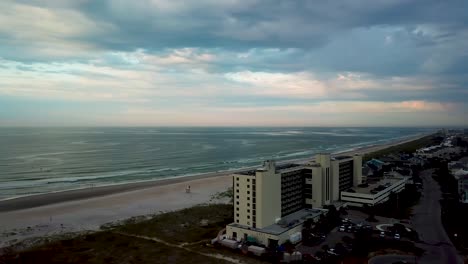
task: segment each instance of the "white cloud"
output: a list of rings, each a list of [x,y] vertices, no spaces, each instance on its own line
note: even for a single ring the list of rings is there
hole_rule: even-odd
[[[2,39],[3,45],[7,45],[16,49],[21,49],[24,54],[21,56],[55,58],[84,56],[87,57],[98,48],[89,42],[79,40],[87,37],[96,36],[116,29],[110,24],[99,22],[95,22],[76,10],[58,7],[56,8],[50,8],[21,4],[8,0],[0,2],[0,34],[8,36]]]

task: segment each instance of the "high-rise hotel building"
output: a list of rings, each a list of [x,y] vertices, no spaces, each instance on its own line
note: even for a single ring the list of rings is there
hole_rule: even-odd
[[[318,216],[317,211],[311,208],[319,208],[339,200],[341,192],[361,183],[362,177],[362,157],[358,155],[352,156],[342,156],[332,157],[328,154],[318,154],[314,162],[303,164],[291,164],[276,166],[275,161],[265,161],[262,167],[255,170],[238,173],[233,175],[234,208],[234,223],[227,226],[227,236],[234,239],[253,237],[266,245],[273,243],[283,243],[291,234],[301,231],[297,227],[308,218]]]

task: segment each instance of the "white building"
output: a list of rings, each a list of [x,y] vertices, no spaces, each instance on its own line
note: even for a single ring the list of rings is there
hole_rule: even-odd
[[[468,203],[468,171],[463,169],[460,169],[453,174],[455,179],[457,180],[458,184],[459,198],[460,202],[464,203]]]
[[[391,193],[399,193],[404,189],[409,177],[405,177],[393,172],[393,175],[388,175],[382,180],[377,183],[370,184],[366,187],[360,187],[354,188],[350,191],[341,192],[341,201],[346,202],[348,205],[361,207],[365,205],[373,206],[380,203],[387,201],[389,198]]]
[[[328,154],[317,154],[315,161],[303,165],[291,164],[276,166],[275,161],[265,161],[262,168],[235,174],[233,176],[234,206],[234,223],[228,225],[226,231],[228,238],[238,240],[254,239],[258,242],[265,245],[274,245],[283,243],[302,230],[302,224],[306,219],[319,217],[323,211],[315,209],[339,200],[340,192],[362,183],[362,157],[358,155],[354,156],[344,156],[332,157]]]

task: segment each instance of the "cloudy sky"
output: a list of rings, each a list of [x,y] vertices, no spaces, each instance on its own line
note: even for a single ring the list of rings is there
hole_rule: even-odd
[[[0,126],[62,125],[67,126],[240,126],[436,126],[468,124],[468,0],[422,0],[418,1],[390,0],[297,1],[285,0],[201,0],[193,1],[161,0],[1,0],[0,5]]]

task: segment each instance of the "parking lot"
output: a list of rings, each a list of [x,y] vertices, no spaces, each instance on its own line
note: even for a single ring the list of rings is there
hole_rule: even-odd
[[[348,214],[343,217],[342,223],[333,229],[325,238],[322,242],[313,246],[308,246],[301,244],[296,247],[301,253],[306,254],[315,255],[319,252],[328,253],[324,251],[324,246],[333,250],[337,244],[342,244],[347,250],[351,250],[352,245],[348,242],[354,238],[354,233],[360,230],[367,230],[372,232],[372,236],[379,239],[392,240],[408,240],[408,238],[401,235],[396,232],[392,232],[386,231],[383,233],[377,228],[379,227],[384,230],[386,230],[386,227],[390,227],[400,222],[400,220],[376,216],[377,222],[369,222],[365,220],[369,215],[357,210],[347,210]],[[410,225],[406,222],[403,226],[406,227]],[[382,226],[386,226],[383,229]]]

